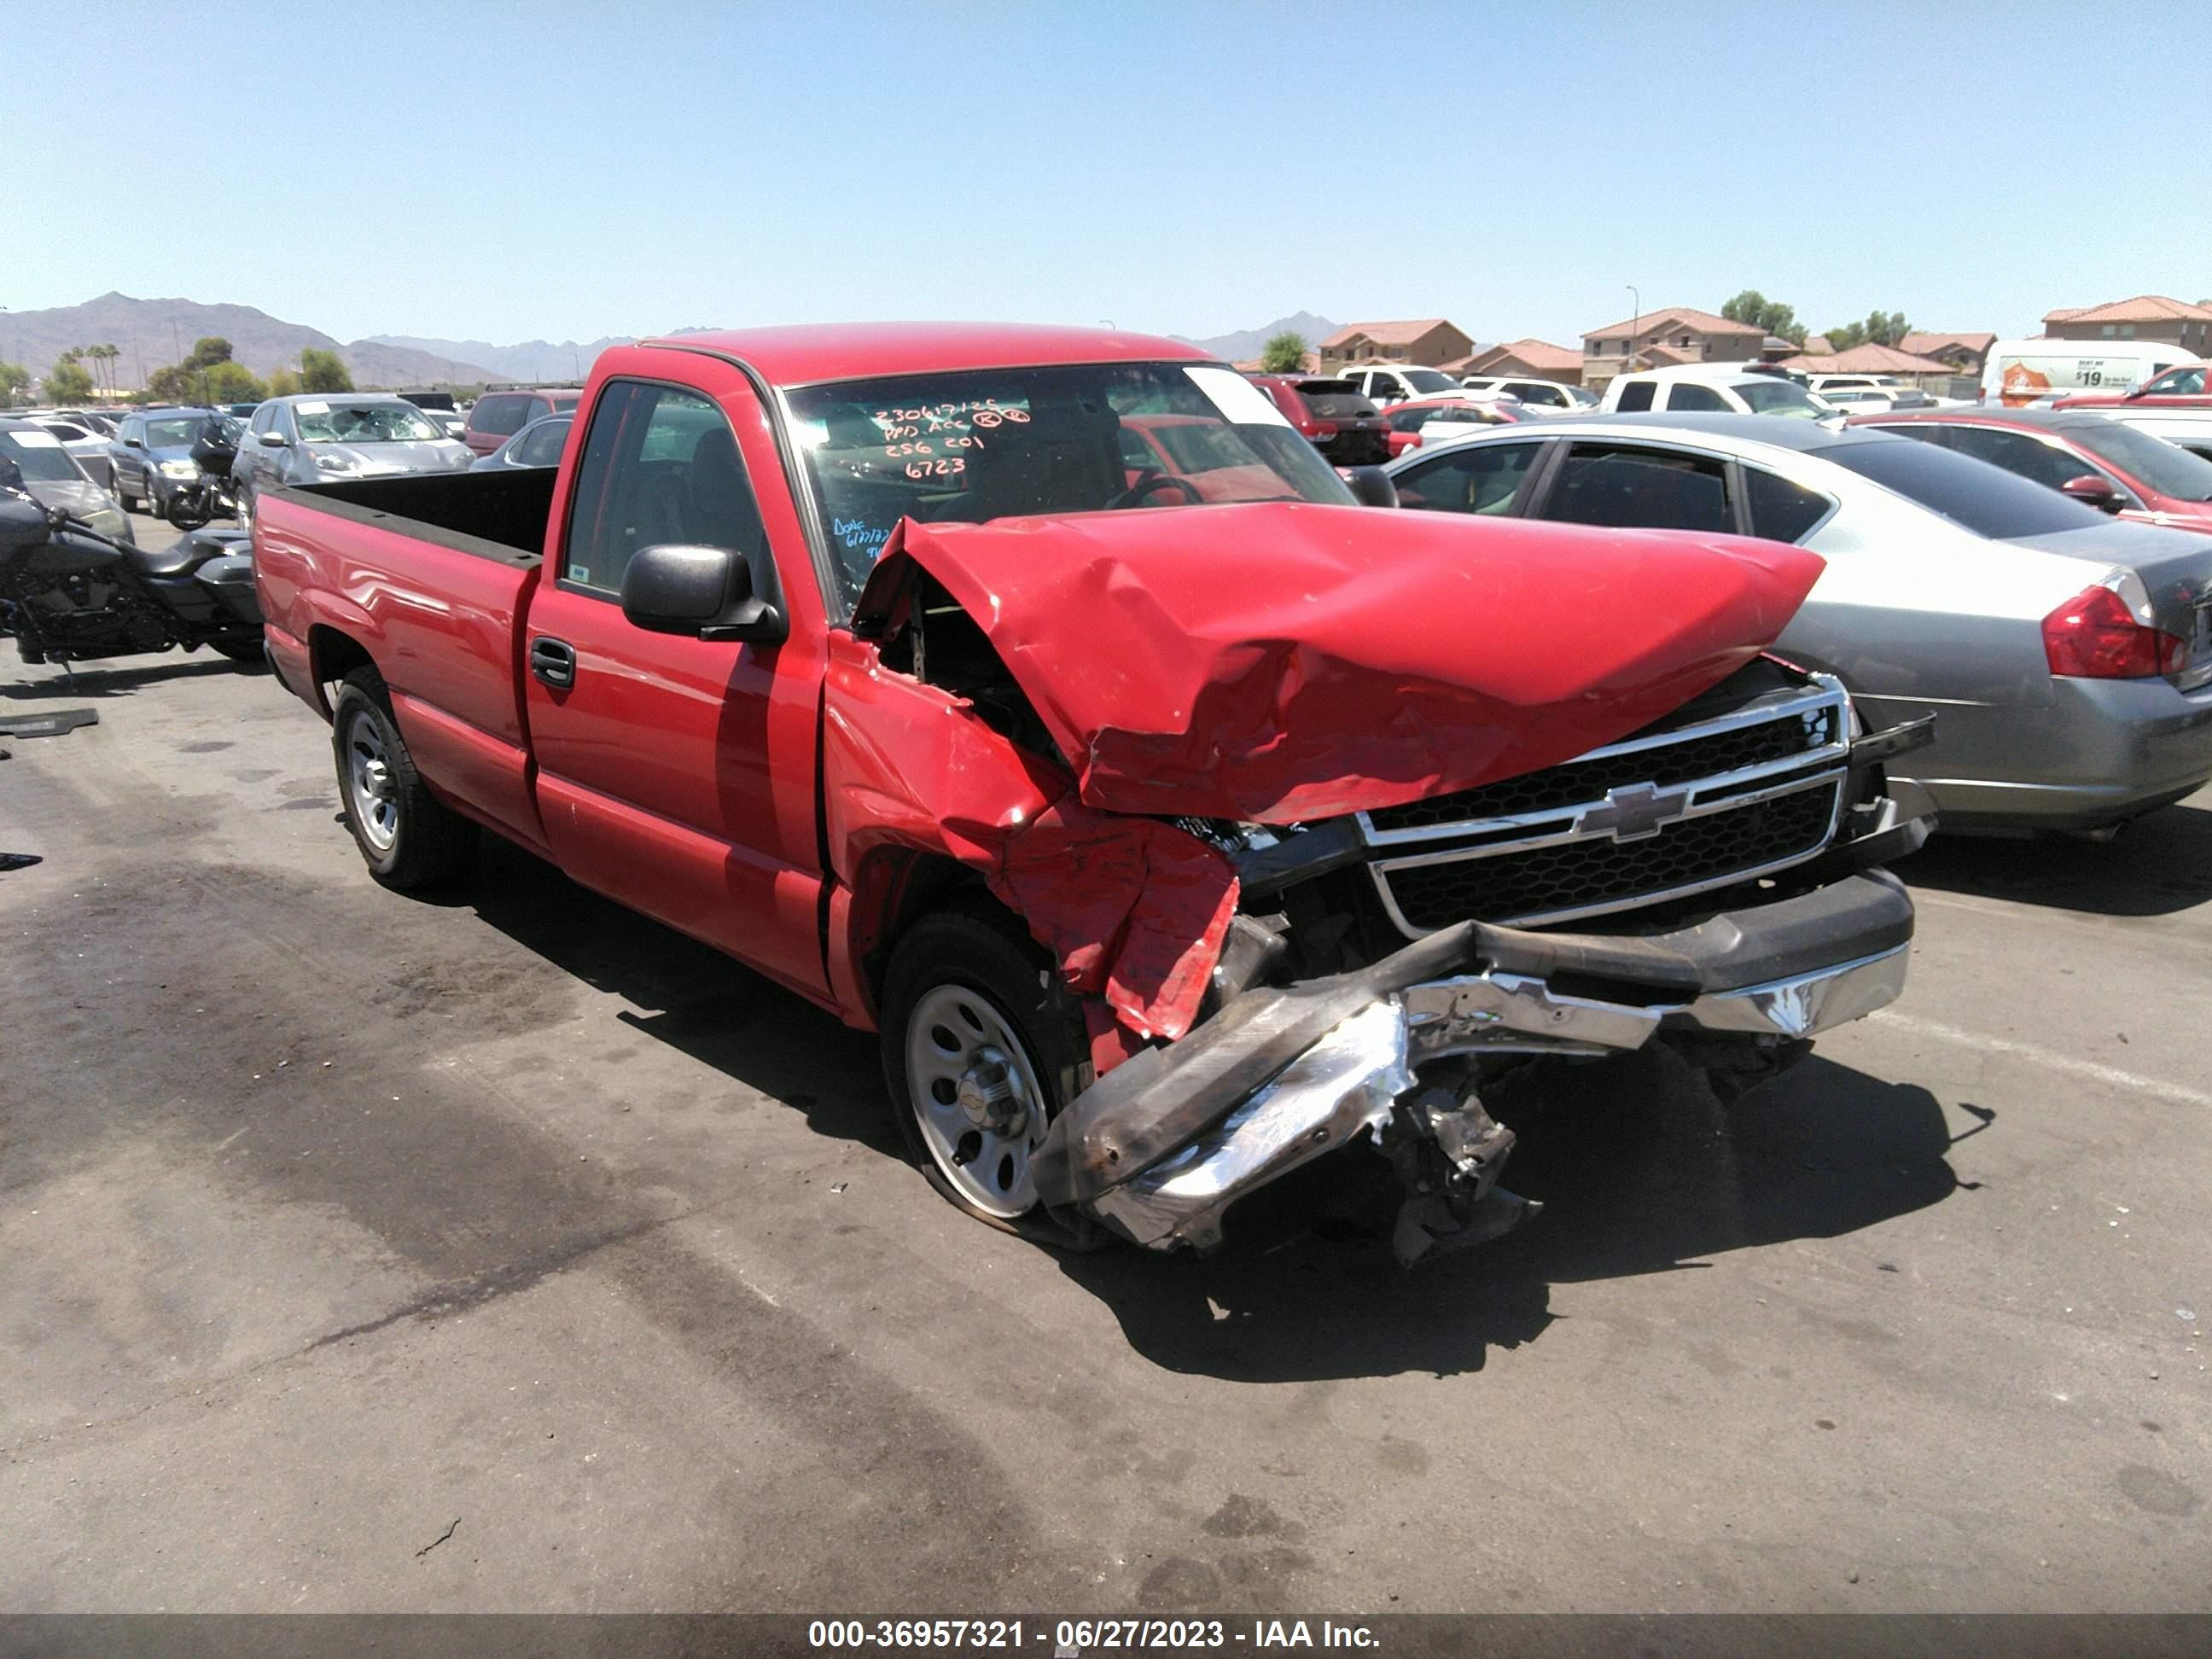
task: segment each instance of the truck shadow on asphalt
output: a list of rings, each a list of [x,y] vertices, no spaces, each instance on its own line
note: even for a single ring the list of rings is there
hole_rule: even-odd
[[[1248,1200],[1231,1217],[1225,1249],[1212,1258],[1158,1258],[1125,1249],[1063,1260],[1062,1270],[1113,1308],[1134,1349],[1169,1370],[1254,1382],[1313,1381],[1424,1371],[1443,1375],[1482,1370],[1492,1347],[1511,1349],[1539,1338],[1552,1322],[1552,1285],[1702,1268],[1713,1255],[1796,1239],[1838,1237],[1943,1200],[1960,1188],[1946,1157],[1953,1139],[1936,1098],[1917,1086],[1893,1085],[1817,1057],[1727,1107],[1670,1054],[1607,1060],[1556,1073],[1540,1107],[1495,1109],[1519,1134],[1504,1184],[1546,1205],[1543,1213],[1501,1240],[1404,1272],[1389,1252],[1389,1231],[1401,1193],[1381,1157],[1359,1148],[1319,1161]]]
[[[2212,900],[2212,810],[2183,803],[2154,811],[2129,825],[2110,843],[2059,838],[2025,841],[1939,836],[1923,850],[1894,867],[1910,886],[2118,916],[2158,916],[2180,912]]]
[[[216,655],[167,659],[146,667],[103,670],[78,667],[73,685],[58,672],[37,679],[20,679],[0,684],[0,696],[16,702],[104,700],[132,696],[143,688],[171,680],[241,674],[267,674],[265,667],[240,665]]]
[[[1941,1106],[1923,1088],[1889,1084],[1817,1056],[1729,1106],[1668,1052],[1556,1068],[1542,1084],[1492,1103],[1521,1137],[1505,1183],[1547,1207],[1508,1238],[1406,1273],[1395,1264],[1389,1237],[1401,1190],[1380,1157],[1361,1147],[1322,1159],[1249,1199],[1231,1215],[1226,1246],[1212,1258],[1160,1255],[1125,1246],[1053,1257],[1067,1279],[1113,1309],[1133,1350],[1165,1369],[1255,1382],[1480,1370],[1491,1349],[1532,1342],[1549,1326],[1552,1284],[1697,1269],[1715,1254],[1796,1239],[1839,1237],[1945,1200],[1960,1187],[1946,1158],[1952,1139]],[[802,1112],[813,1131],[904,1159],[877,1066],[875,1042],[708,947],[580,888],[532,854],[488,838],[476,878],[442,902],[471,909],[490,927],[570,975],[635,1005],[622,1023]]]

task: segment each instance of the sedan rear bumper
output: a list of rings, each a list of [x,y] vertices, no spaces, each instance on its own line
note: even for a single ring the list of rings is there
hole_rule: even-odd
[[[1135,1056],[1077,1098],[1054,1124],[1032,1166],[1040,1194],[1049,1205],[1074,1208],[1150,1249],[1218,1243],[1223,1214],[1232,1202],[1369,1128],[1380,1135],[1415,1087],[1419,1067],[1451,1056],[1503,1053],[1590,1056],[1634,1050],[1670,1035],[1699,1044],[1788,1045],[1870,1012],[1901,994],[1914,919],[1911,899],[1893,876],[1870,871],[1778,902],[1718,915],[1696,927],[1654,936],[1540,933],[1468,922],[1429,936],[1360,971],[1246,993],[1180,1042]]]

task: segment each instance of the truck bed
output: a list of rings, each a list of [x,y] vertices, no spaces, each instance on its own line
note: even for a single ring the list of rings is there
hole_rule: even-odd
[[[282,492],[313,501],[320,511],[471,554],[534,566],[540,560],[549,520],[557,470],[532,468],[339,480]]]

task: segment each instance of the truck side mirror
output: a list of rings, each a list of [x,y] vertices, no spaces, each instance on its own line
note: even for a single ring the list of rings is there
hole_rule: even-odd
[[[1346,469],[1342,475],[1354,496],[1362,506],[1395,507],[1400,504],[1397,491],[1389,476],[1381,467],[1368,465]]]
[[[743,555],[734,550],[702,545],[657,544],[634,554],[624,570],[620,595],[623,615],[633,625],[647,631],[694,636],[704,640],[774,643],[787,637],[787,621],[778,607],[753,592],[750,566]]]

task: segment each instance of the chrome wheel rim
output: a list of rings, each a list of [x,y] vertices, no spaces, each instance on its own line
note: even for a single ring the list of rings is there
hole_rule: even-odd
[[[345,740],[346,778],[349,810],[362,836],[380,854],[391,851],[398,834],[398,810],[390,759],[380,726],[368,711],[356,711],[349,720]]]
[[[1036,1067],[1013,1027],[986,996],[965,985],[942,983],[919,999],[908,1024],[905,1077],[920,1133],[939,1171],[965,1203],[995,1218],[1018,1218],[1038,1201],[1031,1174],[1031,1157],[1049,1127],[1045,1095],[1038,1085]]]

